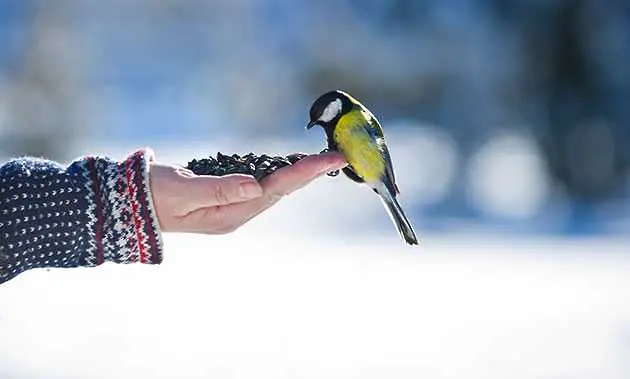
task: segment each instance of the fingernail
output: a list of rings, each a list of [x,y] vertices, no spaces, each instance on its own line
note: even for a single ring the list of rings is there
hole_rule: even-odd
[[[246,198],[256,198],[262,196],[262,189],[259,184],[258,184],[254,182],[246,182],[240,184],[239,190],[241,197]]]

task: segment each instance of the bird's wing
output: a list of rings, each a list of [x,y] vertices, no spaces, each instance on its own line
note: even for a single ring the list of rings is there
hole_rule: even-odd
[[[384,139],[381,139],[382,143],[380,144],[385,157],[386,165],[386,176],[390,184],[388,184],[391,188],[393,194],[399,194],[400,192],[398,187],[396,183],[394,171],[392,162],[389,151],[385,143],[384,144]]]
[[[386,165],[385,172],[385,183],[388,188],[394,195],[400,193],[400,192],[396,183],[392,160],[387,146],[385,141],[382,127],[376,118],[367,109],[365,111],[369,117],[365,118],[370,122],[364,126],[366,130],[376,141],[376,142],[383,153]]]

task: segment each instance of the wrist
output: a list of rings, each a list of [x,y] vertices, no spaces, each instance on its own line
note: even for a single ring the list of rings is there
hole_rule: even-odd
[[[127,185],[128,210],[131,216],[130,226],[133,230],[132,240],[137,246],[137,261],[141,263],[158,264],[162,262],[162,244],[161,232],[151,189],[149,172],[152,163],[155,159],[154,152],[147,148],[136,151],[121,163],[124,168],[124,179]]]
[[[148,171],[154,156],[150,149],[143,149],[135,152],[122,161],[116,162],[101,158],[89,157],[86,162],[90,178],[91,196],[94,200],[88,208],[90,228],[93,232],[95,242],[92,246],[90,260],[95,266],[106,262],[159,264],[162,260],[162,240],[150,188]]]

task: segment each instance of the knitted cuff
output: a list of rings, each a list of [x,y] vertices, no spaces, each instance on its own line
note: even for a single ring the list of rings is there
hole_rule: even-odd
[[[153,156],[152,150],[139,150],[120,163],[105,157],[87,157],[76,160],[66,168],[54,162],[35,158],[18,158],[0,166],[0,284],[31,268],[93,266],[106,262],[127,263],[135,262],[157,264],[162,262],[162,241],[149,184],[149,169]]]
[[[149,174],[150,164],[154,158],[153,152],[149,149],[137,151],[122,162],[114,162],[108,159],[89,157],[84,160],[85,168],[84,174],[86,178],[85,185],[89,195],[87,208],[88,222],[87,228],[92,231],[94,236],[86,255],[86,265],[99,265],[105,262],[158,264],[162,262],[162,241],[157,218],[150,189]]]

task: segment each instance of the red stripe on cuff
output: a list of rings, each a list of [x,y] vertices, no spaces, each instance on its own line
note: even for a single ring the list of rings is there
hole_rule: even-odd
[[[138,166],[136,178],[137,179],[136,188],[139,189],[139,200],[142,205],[142,217],[146,227],[145,228],[149,242],[150,258],[149,256],[150,263],[159,263],[159,258],[157,252],[158,248],[157,237],[156,237],[152,219],[150,215],[150,209],[149,200],[147,196],[148,191],[144,189],[150,186],[149,182],[144,183],[144,170],[148,168],[143,167],[143,151],[139,151],[134,154]],[[149,164],[148,159],[145,164]]]
[[[145,263],[145,254],[143,242],[142,225],[142,221],[138,214],[138,210],[139,206],[138,202],[136,198],[136,194],[137,189],[132,177],[133,170],[131,166],[132,159],[127,159],[125,162],[125,169],[127,182],[127,186],[129,193],[129,198],[132,209],[132,217],[133,217],[138,249],[139,253],[139,259],[141,263]]]

